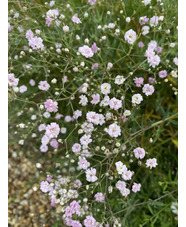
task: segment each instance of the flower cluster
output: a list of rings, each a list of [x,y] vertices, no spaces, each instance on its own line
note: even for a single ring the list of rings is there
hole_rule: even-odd
[[[20,15],[10,12],[9,22],[8,26],[10,37],[13,41],[17,32],[22,33],[17,37],[23,37],[19,44],[14,41],[15,53],[10,56],[10,64],[8,78],[10,100],[16,102],[20,109],[15,115],[15,135],[19,137],[18,145],[23,146],[29,140],[34,154],[40,159],[46,160],[46,167],[38,174],[45,174],[45,178],[40,185],[41,191],[47,194],[53,207],[59,208],[63,225],[75,227],[99,227],[124,226],[121,213],[126,204],[125,209],[129,209],[134,197],[147,190],[144,185],[143,177],[156,173],[153,168],[160,168],[162,161],[156,145],[162,140],[156,127],[162,124],[168,115],[161,107],[164,97],[164,88],[173,91],[172,98],[177,95],[178,58],[175,50],[177,46],[167,25],[167,19],[160,1],[143,0],[138,3],[143,13],[132,6],[136,4],[129,4],[132,10],[127,10],[129,6],[122,1],[115,7],[113,1],[105,1],[88,0],[84,1],[54,1],[46,2],[41,11],[34,19],[26,16],[34,6],[29,2],[30,8],[24,7],[19,21]],[[47,158],[54,164],[48,165]],[[35,3],[38,7],[42,8],[40,4]],[[21,25],[26,19],[25,26]]]

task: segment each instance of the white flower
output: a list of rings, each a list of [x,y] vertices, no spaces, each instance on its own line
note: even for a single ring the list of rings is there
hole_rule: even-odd
[[[86,96],[87,95],[82,95],[79,97],[80,99],[79,105],[80,103],[82,106],[86,106],[88,102],[88,100]]]
[[[150,27],[148,26],[143,26],[142,29],[142,33],[143,35],[147,35],[149,32]]]
[[[164,16],[160,16],[159,19],[161,21],[165,20],[164,19]]]
[[[158,66],[161,60],[159,56],[157,55],[155,55],[153,56],[149,58],[148,57],[148,61],[149,65],[153,67],[154,69],[156,65],[157,66]]]
[[[122,177],[124,180],[131,180],[133,174],[132,173],[130,170],[125,170],[124,172],[123,170]]]
[[[107,129],[107,133],[112,137],[117,137],[121,135],[121,130],[119,125],[118,127],[118,125],[114,123],[108,126],[110,127]]]
[[[172,212],[177,215],[178,215],[178,203],[176,202],[172,202],[171,207]]]
[[[106,95],[110,93],[111,85],[108,83],[103,83],[101,86],[101,93]]]
[[[95,182],[98,178],[96,176],[96,169],[94,168],[89,168],[91,169],[87,169],[86,172],[86,178],[88,182]]]
[[[64,127],[61,128],[61,133],[64,134],[66,133],[67,129]]]
[[[113,65],[110,61],[107,65],[107,68],[108,70],[112,68],[113,66]],[[103,40],[103,37],[102,38]]]
[[[127,24],[128,23],[131,21],[130,17],[127,17],[126,20]]]
[[[92,142],[91,135],[86,135],[86,134],[80,138],[80,143],[83,145],[87,145]]]
[[[115,163],[117,172],[119,173],[117,174],[123,174],[126,170],[127,172],[127,168],[126,165],[125,165],[120,161],[119,161]]]
[[[125,197],[126,197],[130,194],[130,190],[126,188],[124,188],[120,190],[121,194]]]
[[[151,0],[143,0],[145,6],[150,4],[151,2]]]
[[[146,160],[146,164],[145,162],[147,168],[148,166],[151,170],[153,166],[154,168],[158,165],[157,160],[156,158],[152,158],[154,159],[150,159]]]
[[[115,26],[115,24],[113,23],[109,23],[108,28],[109,28],[113,29]]]
[[[63,26],[63,31],[65,32],[69,32],[69,26],[65,25],[67,26]]]
[[[116,99],[115,97],[111,99],[109,103],[111,109],[117,110],[122,107],[122,101],[118,99]]]
[[[108,106],[109,104],[110,99],[109,96],[105,96],[103,100],[101,102],[101,106]]]
[[[131,111],[129,110],[125,110],[124,113],[125,118],[126,117],[131,115]]]
[[[54,6],[55,5],[55,1],[50,1],[50,7]]]
[[[126,41],[130,44],[133,44],[135,42],[136,38],[136,32],[131,29],[126,32],[124,37]]]
[[[141,94],[136,94],[132,96],[132,103],[135,104],[140,104],[143,100],[143,96],[142,98]]]
[[[174,43],[170,43],[169,47],[170,46],[172,48],[174,48],[176,44]]]
[[[123,76],[117,75],[119,76],[116,76],[115,80],[115,84],[116,84],[120,85],[124,83],[125,79]]]
[[[78,110],[76,110],[75,112],[74,110],[73,117],[73,118],[77,119],[82,116],[82,111]]]
[[[178,77],[177,70],[172,70],[170,73],[171,76],[175,78],[177,78]]]

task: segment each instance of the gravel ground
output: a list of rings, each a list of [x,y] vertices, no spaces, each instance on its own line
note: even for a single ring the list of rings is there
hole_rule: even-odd
[[[9,200],[8,198],[9,206],[8,212],[9,216],[8,222],[10,227],[41,227],[64,226],[63,224],[59,225],[54,225],[60,216],[61,214],[57,212],[56,208],[52,208],[50,205],[50,202],[46,194],[42,193],[39,188],[39,183],[43,180],[40,176],[39,171],[31,161],[29,158],[29,152],[26,153],[27,158],[23,152],[17,152],[19,149],[19,147],[9,147],[9,163],[8,167],[9,171]]]

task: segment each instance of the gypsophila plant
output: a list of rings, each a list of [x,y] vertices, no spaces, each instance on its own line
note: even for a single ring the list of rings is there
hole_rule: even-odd
[[[51,203],[51,207],[59,207],[61,220],[55,225],[76,227],[149,226],[176,226],[175,211],[177,184],[177,84],[178,68],[177,37],[177,1],[169,0],[69,0],[61,1],[26,0],[22,1],[9,1],[9,16],[8,20],[9,40],[9,72],[8,76],[9,92],[9,105],[10,143],[18,143],[26,153],[26,149],[32,149],[34,160],[38,169],[42,168],[41,174],[43,178],[40,183],[40,189],[43,193],[47,193]],[[41,168],[40,159],[49,160],[53,163]]]

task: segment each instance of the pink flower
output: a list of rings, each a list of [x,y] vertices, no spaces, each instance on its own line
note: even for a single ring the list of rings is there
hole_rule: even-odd
[[[68,205],[65,209],[65,213],[66,217],[72,217],[72,213],[73,214],[71,209]]]
[[[87,169],[86,172],[86,180],[89,182],[95,182],[98,178],[96,176],[96,169],[94,168],[89,168],[91,169]]]
[[[114,123],[108,126],[110,127],[107,129],[107,133],[112,137],[117,137],[121,135],[121,130],[119,125],[118,127],[118,125]]]
[[[165,70],[163,70],[159,72],[159,77],[161,78],[165,78],[167,75],[167,71]]]
[[[138,44],[139,49],[140,48],[143,48],[144,46],[144,44],[141,40]]]
[[[78,24],[81,23],[82,23],[80,19],[78,17],[76,13],[72,18],[72,20],[73,22]]]
[[[40,81],[38,88],[41,90],[47,91],[48,89],[49,91],[50,85],[46,82],[48,81]]]
[[[150,19],[150,23],[151,27],[156,27],[157,26],[159,21],[159,17],[158,16],[154,16]]]
[[[86,216],[86,220],[85,218],[84,223],[85,227],[96,227],[96,220],[91,216]]]
[[[156,79],[155,81],[155,78],[149,77],[148,82],[151,84],[155,83]]]
[[[26,31],[26,37],[29,41],[30,40],[34,37],[34,35],[31,29],[30,29]]]
[[[132,191],[136,193],[136,192],[140,191],[141,185],[140,183],[138,184],[134,182],[132,187]]]
[[[58,103],[53,101],[54,100],[49,99],[47,100],[46,100],[45,104],[44,102],[46,110],[49,112],[57,112],[58,110]]]
[[[77,215],[81,207],[78,202],[74,200],[74,201],[71,202],[70,205],[71,212],[74,214],[75,212]]]
[[[96,2],[96,0],[89,0],[87,1],[91,4],[89,5],[94,5]]]
[[[80,158],[78,164],[79,169],[81,170],[82,169],[86,170],[90,165],[90,163],[85,159],[87,158],[81,157]]]
[[[82,227],[81,223],[78,221],[73,220],[71,224],[72,227]]]
[[[65,218],[66,225],[68,226],[72,226],[73,220],[69,218]]]
[[[91,50],[92,48],[93,53],[97,53],[98,48],[95,42],[94,42],[92,46],[91,45]]]
[[[23,47],[23,48],[25,51],[29,49],[28,48],[25,44]]]
[[[80,188],[82,184],[82,183],[78,178],[74,183],[74,188]]]
[[[54,140],[51,140],[50,145],[51,146],[55,149],[57,149],[59,145],[56,139],[52,139]]]
[[[53,19],[47,16],[46,19],[46,25],[49,27],[50,26],[52,21],[53,21]]]
[[[178,67],[178,58],[176,56],[173,60],[173,61]]]
[[[59,125],[57,123],[53,122],[49,125],[47,125],[46,130],[46,134],[45,132],[46,136],[48,136],[50,138],[57,138],[58,135],[60,131]]]
[[[153,166],[154,168],[158,165],[157,160],[156,158],[152,158],[154,159],[150,159],[146,160],[146,164],[145,162],[147,168],[148,166],[151,170]]]
[[[92,65],[92,70],[94,70],[94,71],[98,69],[99,65],[98,63],[94,63],[96,64]]]
[[[148,23],[149,18],[148,20],[147,16],[142,16],[144,17],[140,17],[139,20],[140,25],[144,25],[147,21]]]
[[[11,87],[12,86],[16,87],[18,85],[19,81],[19,80],[17,77],[16,79],[14,73],[10,73],[12,74],[8,74],[8,83]]]
[[[84,47],[79,47],[79,51],[82,55],[86,57],[86,58],[93,57],[94,54],[91,48],[90,48],[86,45],[82,46]]]
[[[59,120],[60,119],[64,116],[63,115],[58,113],[57,113],[55,117],[55,119]]]
[[[8,23],[8,31],[14,30],[13,29],[14,27],[9,24],[11,23]]]
[[[146,96],[152,95],[153,94],[155,90],[153,85],[145,84],[143,87],[142,92],[143,90],[143,94],[144,92]]]
[[[104,197],[103,193],[99,192],[94,195],[96,201],[99,202],[103,203],[105,199],[105,195]]]
[[[94,106],[95,105],[99,103],[100,101],[100,95],[98,94],[93,94],[91,97],[93,98],[91,102]]]
[[[115,97],[111,99],[109,103],[111,109],[117,110],[121,108],[122,106],[122,101],[118,99],[116,99]]]
[[[122,190],[122,189],[126,188],[126,183],[124,181],[120,181],[120,179],[116,184],[116,188],[120,190]]]
[[[153,57],[154,57],[155,53],[154,50],[151,49],[147,49],[145,53],[145,56],[149,59]]]
[[[42,181],[40,185],[40,189],[44,192],[48,192],[50,190],[50,186],[48,182],[46,181]]]
[[[135,77],[133,80],[137,87],[141,87],[142,83],[143,85],[144,79],[143,77],[142,77]]]
[[[79,143],[75,143],[72,147],[72,151],[75,152],[73,153],[80,152],[81,149],[81,145]]]
[[[143,159],[145,156],[145,150],[142,148],[138,147],[133,150],[134,154],[137,159]]]
[[[155,50],[158,54],[162,52],[163,48],[159,46],[158,45],[155,49]]]
[[[51,182],[52,178],[52,176],[50,176],[45,179],[49,182]]]
[[[30,46],[34,49],[32,50],[36,50],[39,49],[44,50],[44,46],[42,42],[43,42],[42,38],[36,36],[32,38],[29,40],[29,46]]]

